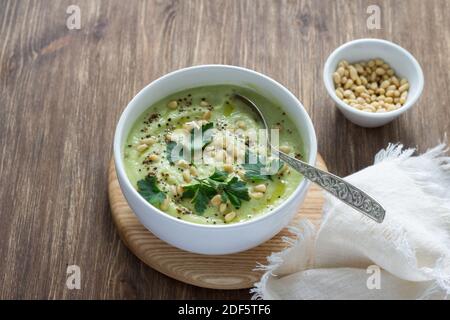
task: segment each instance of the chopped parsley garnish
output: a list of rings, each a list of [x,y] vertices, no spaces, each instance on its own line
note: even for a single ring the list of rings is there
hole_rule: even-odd
[[[138,191],[148,202],[157,207],[160,207],[166,197],[164,193],[158,188],[157,184],[157,180],[155,176],[149,175],[144,179],[137,181]]]
[[[241,208],[242,201],[250,201],[247,185],[236,177],[234,177],[227,182],[228,177],[228,173],[216,169],[214,173],[209,177],[205,179],[196,179],[198,183],[184,187],[183,198],[191,198],[191,200],[197,213],[201,215],[205,211],[210,200],[217,194],[221,195],[222,199],[224,202],[229,200],[232,205],[237,209]]]

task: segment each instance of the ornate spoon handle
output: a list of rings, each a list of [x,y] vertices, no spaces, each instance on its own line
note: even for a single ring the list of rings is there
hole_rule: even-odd
[[[278,157],[290,166],[302,174],[311,181],[317,184],[339,199],[365,215],[379,223],[381,223],[385,216],[385,211],[381,205],[375,200],[364,192],[351,184],[334,175],[316,168],[306,163],[278,151]]]

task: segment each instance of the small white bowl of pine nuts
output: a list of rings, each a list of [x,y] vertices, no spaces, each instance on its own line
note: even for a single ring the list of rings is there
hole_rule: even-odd
[[[417,60],[407,51],[401,47],[389,41],[377,39],[360,39],[346,43],[335,50],[326,61],[323,74],[325,86],[329,94],[345,117],[352,122],[363,127],[378,127],[390,122],[412,107],[422,93],[424,82],[423,72]]]

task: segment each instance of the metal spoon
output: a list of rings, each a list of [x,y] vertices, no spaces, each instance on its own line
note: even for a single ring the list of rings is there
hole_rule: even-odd
[[[278,157],[283,161],[300,173],[309,180],[317,184],[324,189],[329,192],[340,200],[357,210],[363,214],[379,223],[383,222],[385,215],[385,209],[375,200],[363,191],[333,174],[326,172],[312,166],[307,163],[290,156],[274,148],[270,143],[270,139],[268,139],[267,143],[272,153],[279,156]],[[269,137],[269,132],[267,123],[262,113],[253,101],[242,95],[238,94],[234,94],[235,97],[239,99],[252,109],[261,120],[266,131],[266,137]]]

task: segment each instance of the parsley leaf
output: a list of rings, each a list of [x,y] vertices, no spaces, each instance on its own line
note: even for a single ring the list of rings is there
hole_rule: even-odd
[[[154,206],[159,207],[160,207],[162,203],[165,199],[166,197],[164,193],[158,188],[157,183],[156,185],[157,180],[155,176],[147,176],[146,178],[138,181],[137,184],[138,188],[138,192],[150,203]]]
[[[237,177],[234,177],[223,186],[223,190],[222,199],[227,198],[233,206],[237,209],[241,208],[242,200],[249,201],[250,199],[247,186],[244,182],[239,180]]]
[[[182,197],[185,198],[192,198],[191,202],[192,202],[197,213],[201,214],[205,211],[210,199],[216,194],[216,190],[211,186],[199,179],[199,183],[193,185],[189,185],[184,187],[184,191]]]

